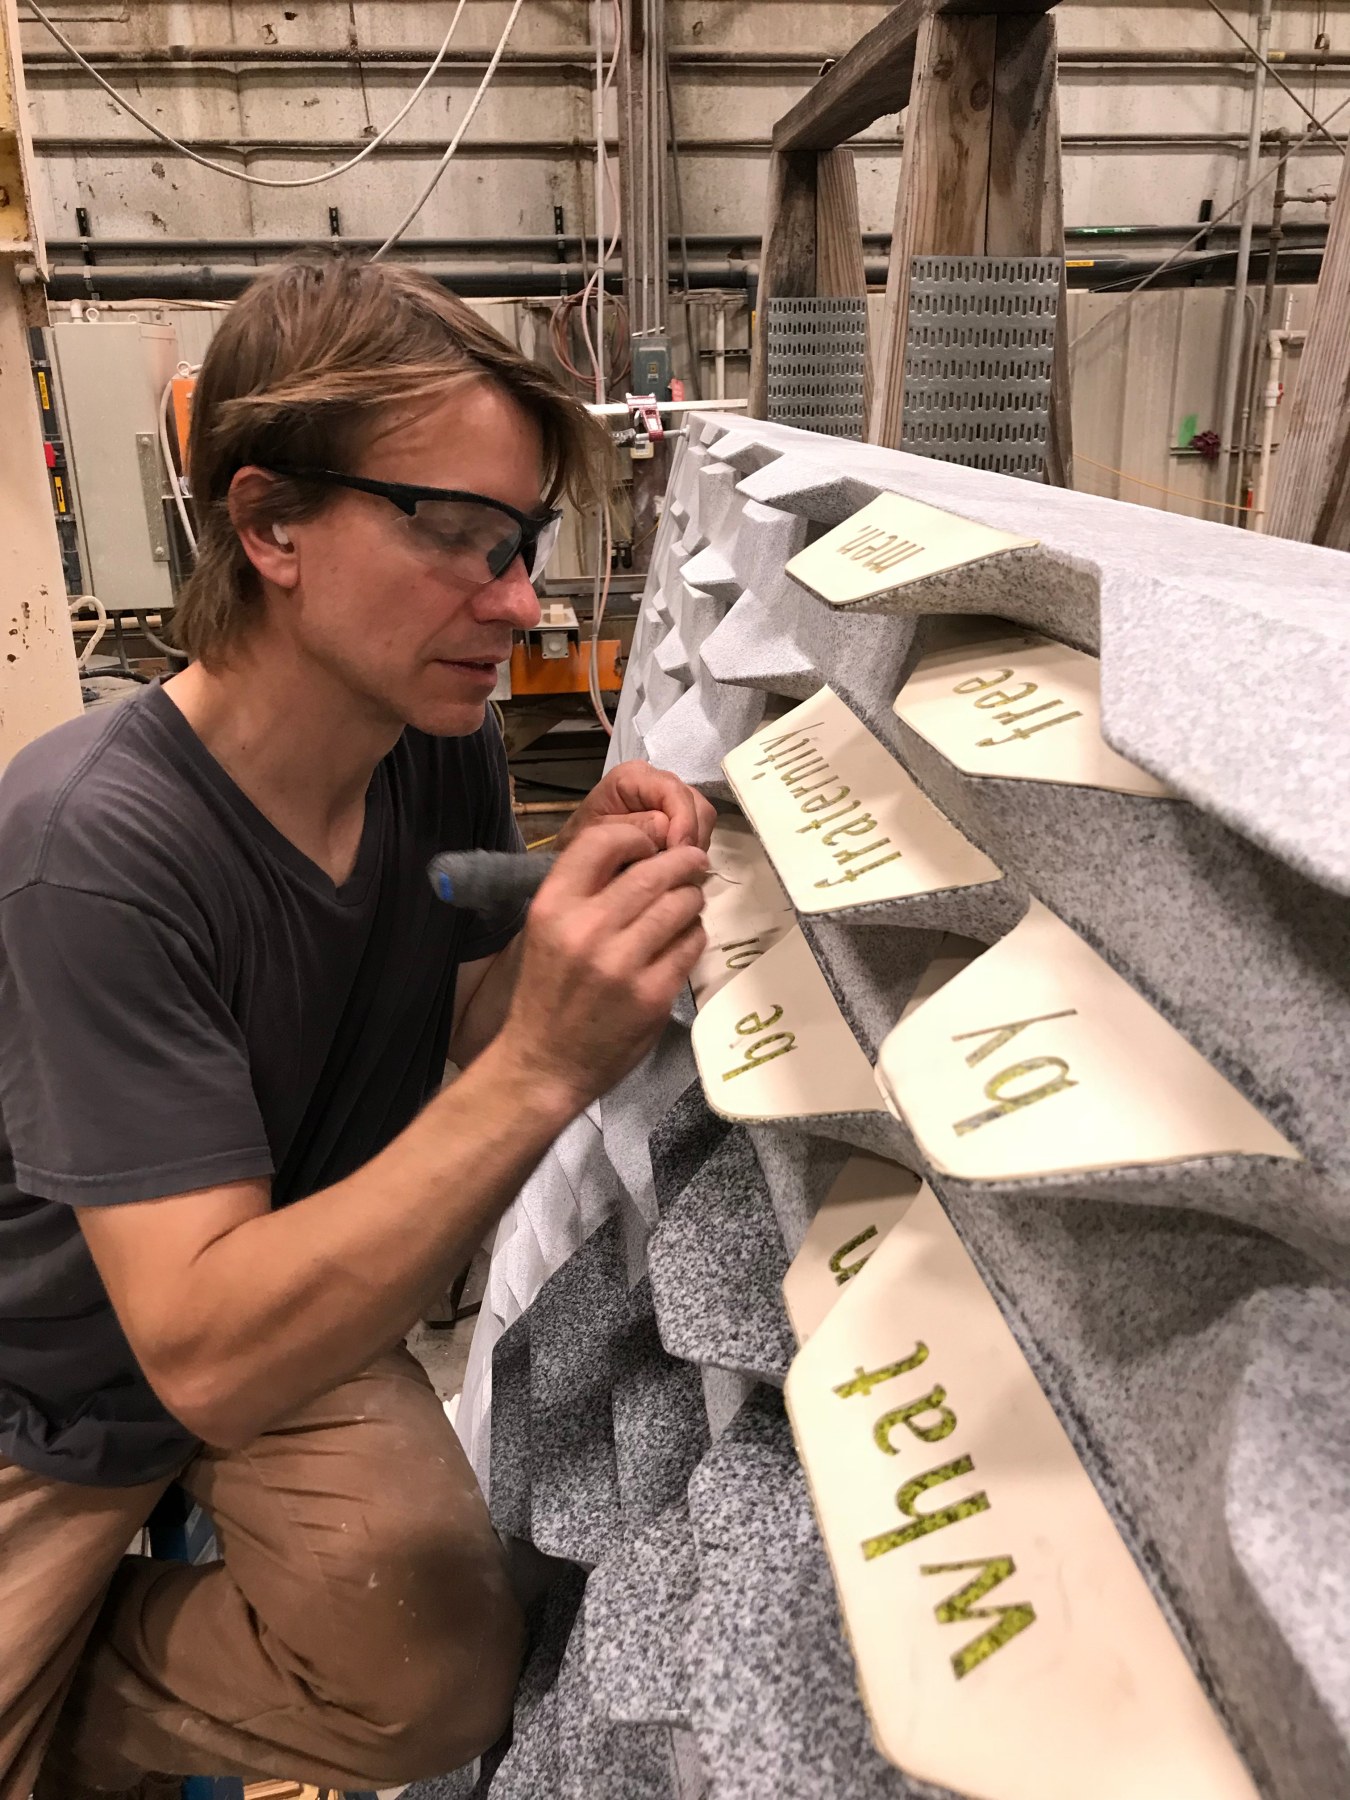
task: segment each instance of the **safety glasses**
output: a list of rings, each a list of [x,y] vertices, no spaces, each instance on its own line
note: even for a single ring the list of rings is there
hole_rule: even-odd
[[[470,492],[379,481],[324,469],[273,467],[268,472],[285,478],[347,488],[389,500],[406,518],[409,531],[423,549],[466,585],[483,586],[503,576],[517,556],[521,557],[530,580],[539,580],[560,536],[562,513],[554,508],[529,516],[503,502]]]

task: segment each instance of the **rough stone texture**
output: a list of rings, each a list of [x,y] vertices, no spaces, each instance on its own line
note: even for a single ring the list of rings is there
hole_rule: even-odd
[[[730,790],[722,771],[722,758],[756,729],[764,717],[765,701],[762,691],[720,685],[702,671],[692,688],[657,720],[646,737],[648,759],[656,766],[670,770],[691,786],[710,796],[730,799]]]
[[[942,929],[924,930],[850,925],[834,918],[798,916],[801,929],[833,996],[869,1061],[875,1064],[880,1046],[900,1017],[925,971],[938,953],[943,940]]]
[[[937,1791],[913,1786],[875,1751],[838,1612],[833,1582],[780,1400],[759,1388],[708,1454],[691,1481],[689,1502],[700,1578],[685,1640],[692,1724],[717,1800],[906,1800]]]
[[[653,1121],[661,1118],[698,1077],[687,1027],[673,1021],[646,1060],[624,1081],[602,1098],[600,1105],[606,1153],[634,1206],[650,1226],[657,1220],[657,1205],[650,1139]]]
[[[708,1363],[782,1384],[795,1347],[782,1302],[781,1285],[789,1263],[767,1186],[748,1134],[739,1128],[728,1135],[664,1213],[649,1245],[652,1288],[662,1343],[670,1354],[696,1363]]]
[[[796,1256],[816,1214],[849,1158],[849,1150],[838,1142],[798,1132],[786,1126],[754,1125],[747,1127],[768,1188],[789,1262]]]
[[[716,681],[729,685],[750,687],[797,700],[809,698],[821,685],[820,677],[798,643],[794,618],[784,618],[781,610],[747,590],[700,647],[703,665]]]
[[[651,1160],[656,1200],[660,1213],[666,1213],[705,1162],[715,1153],[732,1129],[730,1122],[716,1115],[707,1104],[700,1082],[695,1078],[672,1106],[658,1119],[651,1136]]]
[[[660,1341],[650,1282],[646,1277],[629,1293],[627,1326],[614,1344],[613,1427],[622,1520],[625,1534],[639,1532],[671,1506],[683,1500],[690,1475],[709,1443],[707,1418],[697,1370],[668,1356]]]
[[[492,1405],[490,1419],[490,1468],[488,1485],[489,1507],[494,1526],[502,1535],[529,1538],[531,1525],[530,1355],[530,1321],[527,1314],[508,1327],[497,1340],[492,1357]]]
[[[684,1642],[689,1608],[697,1588],[697,1568],[687,1506],[682,1500],[655,1518],[621,1553],[596,1569],[587,1585],[585,1608],[585,1645],[590,1689],[598,1709],[613,1723],[676,1724],[688,1722],[689,1708]]]
[[[626,1321],[626,1289],[617,1219],[601,1225],[541,1290],[531,1310],[530,1405],[533,1477],[530,1537],[540,1550],[587,1565],[596,1564],[621,1543],[622,1525],[611,1411],[612,1347]]]
[[[613,1726],[596,1706],[587,1680],[584,1615],[574,1628],[555,1690],[560,1800],[673,1800],[671,1759],[668,1735],[655,1726]]]

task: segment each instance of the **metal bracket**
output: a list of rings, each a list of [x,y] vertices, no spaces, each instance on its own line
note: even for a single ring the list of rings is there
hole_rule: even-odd
[[[169,562],[169,549],[164,516],[164,498],[158,447],[154,433],[136,433],[136,453],[142,494],[153,561],[165,563]]]

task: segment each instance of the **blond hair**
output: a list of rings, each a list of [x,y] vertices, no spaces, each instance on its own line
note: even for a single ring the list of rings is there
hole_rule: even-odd
[[[543,437],[547,499],[567,497],[583,508],[599,503],[611,481],[609,440],[579,402],[456,296],[410,267],[328,256],[294,262],[258,278],[234,304],[208,350],[195,387],[188,465],[198,543],[196,565],[176,608],[174,635],[181,650],[207,664],[220,660],[257,613],[261,589],[229,515],[229,490],[235,473],[247,465],[327,468],[350,471],[389,408],[434,396],[452,380],[467,374],[486,376],[536,421]],[[251,521],[263,527],[313,515],[332,501],[331,490],[284,477],[273,482],[251,511]]]

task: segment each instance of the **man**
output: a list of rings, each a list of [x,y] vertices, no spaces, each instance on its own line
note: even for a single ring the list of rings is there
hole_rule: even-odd
[[[292,1776],[335,1787],[388,1785],[460,1765],[491,1743],[509,1717],[523,1627],[483,1502],[438,1402],[401,1338],[468,1260],[558,1132],[646,1054],[703,946],[700,888],[712,809],[672,778],[635,764],[612,771],[581,807],[527,920],[470,918],[435,901],[424,865],[441,848],[517,848],[500,737],[484,711],[513,632],[541,617],[531,583],[561,492],[593,500],[608,450],[582,409],[460,303],[405,269],[328,260],[263,278],[237,303],[212,344],[196,390],[190,466],[201,544],[177,628],[194,661],[172,680],[52,732],[15,759],[0,793],[0,1800],[139,1789],[141,1772]],[[199,1570],[122,1556],[172,1478],[212,1515],[225,1561]],[[447,1049],[465,1072],[438,1094]]]

